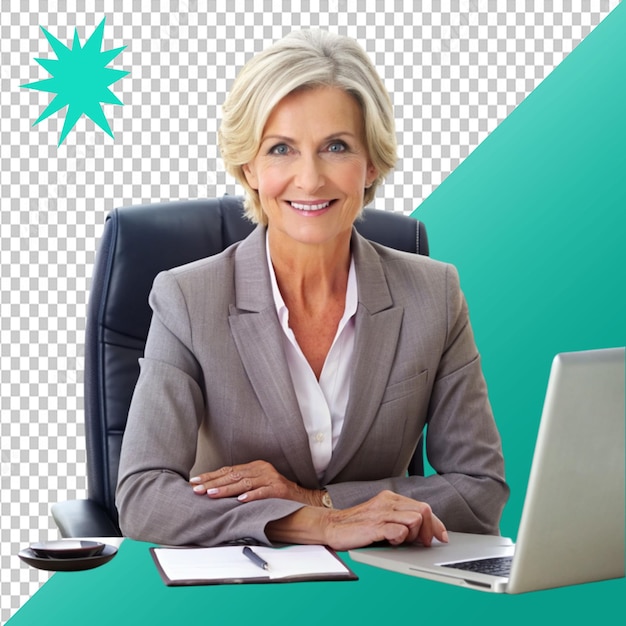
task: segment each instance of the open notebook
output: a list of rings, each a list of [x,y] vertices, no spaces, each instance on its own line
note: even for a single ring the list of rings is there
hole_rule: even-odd
[[[294,582],[316,580],[357,580],[356,576],[337,556],[334,552],[324,546],[316,545],[294,545],[278,548],[255,546],[251,548],[255,554],[266,562],[268,567],[264,569],[247,557],[242,546],[229,546],[205,548],[150,548],[153,558],[166,585],[173,586],[277,582]]]

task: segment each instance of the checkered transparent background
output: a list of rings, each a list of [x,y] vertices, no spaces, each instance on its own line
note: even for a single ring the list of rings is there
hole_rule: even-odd
[[[400,159],[395,172],[379,192],[375,207],[409,214],[617,4],[617,0],[533,2],[459,1],[436,2],[328,1],[124,2],[117,0],[86,3],[95,8],[85,12],[82,1],[26,2],[0,1],[0,404],[1,450],[0,621],[4,622],[49,576],[21,563],[15,554],[31,542],[58,536],[48,511],[52,502],[86,495],[82,380],[84,315],[95,251],[106,213],[117,206],[154,201],[212,196],[241,192],[224,173],[215,145],[220,106],[239,67],[254,53],[293,29],[319,27],[356,37],[369,52],[395,102]],[[114,139],[83,117],[58,149],[63,111],[32,127],[53,95],[19,87],[50,76],[33,58],[56,58],[39,27],[43,26],[69,47],[76,27],[83,43],[106,16],[103,50],[128,46],[109,66],[132,73],[111,87],[125,105],[103,105]]]

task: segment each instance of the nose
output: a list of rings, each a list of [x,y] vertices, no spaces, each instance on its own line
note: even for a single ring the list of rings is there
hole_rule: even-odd
[[[306,155],[302,154],[295,165],[295,185],[304,192],[312,195],[322,187],[325,181],[324,166],[317,154],[313,155]]]

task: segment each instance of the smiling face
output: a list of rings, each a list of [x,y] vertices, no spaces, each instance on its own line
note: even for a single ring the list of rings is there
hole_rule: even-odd
[[[377,172],[369,160],[363,137],[363,117],[360,107],[354,98],[341,89],[332,87],[321,87],[297,91],[288,95],[278,103],[269,117],[264,129],[259,150],[255,158],[243,168],[248,184],[259,193],[260,202],[268,220],[268,232],[272,245],[291,246],[299,244],[320,245],[349,241],[352,225],[362,208],[364,191],[376,178]]]

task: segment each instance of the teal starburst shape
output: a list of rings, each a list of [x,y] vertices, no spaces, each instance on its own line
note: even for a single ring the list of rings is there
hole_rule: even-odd
[[[109,135],[114,136],[100,104],[124,104],[108,87],[131,72],[108,68],[108,64],[127,47],[101,51],[105,22],[104,18],[89,39],[82,46],[75,28],[72,49],[66,46],[41,26],[41,29],[58,59],[35,59],[53,78],[23,85],[21,87],[48,92],[57,94],[33,125],[34,126],[67,106],[65,120],[58,145],[60,146],[83,114],[89,118]]]

